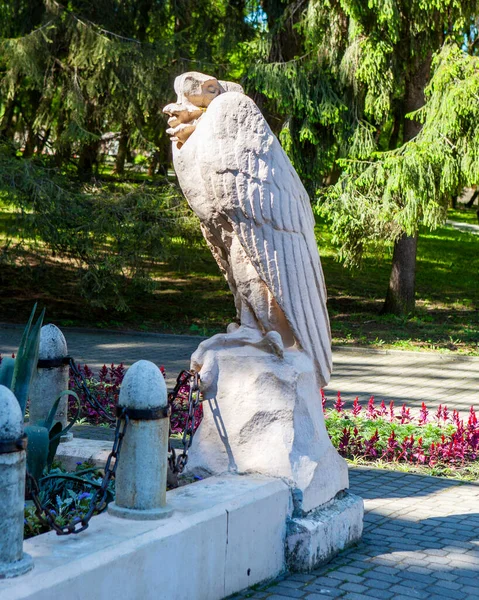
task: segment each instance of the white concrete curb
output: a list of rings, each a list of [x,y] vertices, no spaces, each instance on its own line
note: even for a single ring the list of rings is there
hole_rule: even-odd
[[[290,510],[290,492],[288,486],[278,479],[248,476],[225,476],[212,478],[168,492],[168,502],[176,512],[168,519],[160,521],[126,521],[105,513],[92,519],[90,528],[82,534],[59,538],[53,531],[25,541],[24,548],[33,556],[35,567],[31,572],[17,579],[0,581],[0,597],[4,600],[48,600],[67,597],[80,600],[219,600],[257,583],[276,577],[284,570],[284,549],[287,517]]]

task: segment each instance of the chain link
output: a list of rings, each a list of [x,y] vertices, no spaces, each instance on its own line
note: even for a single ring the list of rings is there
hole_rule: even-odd
[[[172,473],[175,478],[182,473],[188,461],[188,451],[192,444],[195,431],[196,419],[196,411],[201,401],[199,384],[200,380],[199,374],[194,371],[185,371],[181,372],[177,379],[176,385],[173,391],[170,395],[171,404],[176,398],[181,387],[189,384],[188,407],[188,412],[182,437],[182,444],[183,448],[181,453],[178,457],[175,450],[170,443],[169,449],[170,453],[169,459],[169,466]]]
[[[115,475],[121,450],[122,443],[129,421],[126,409],[122,409],[118,415],[113,446],[107,460],[101,485],[93,494],[88,511],[82,516],[77,516],[66,525],[61,525],[56,521],[54,513],[49,509],[41,505],[39,485],[35,478],[27,471],[28,489],[36,510],[36,514],[45,525],[56,531],[57,535],[77,534],[87,529],[92,516],[105,511],[108,486]],[[169,402],[171,406],[178,395],[180,388],[189,384],[188,403],[188,412],[182,437],[182,452],[177,456],[175,450],[169,441],[169,455],[168,462],[173,478],[173,485],[177,485],[177,478],[183,471],[188,461],[188,452],[194,437],[196,422],[196,411],[201,401],[199,384],[200,380],[198,372],[184,370],[178,376],[174,390],[169,396]],[[75,363],[72,357],[69,362],[76,384],[84,391],[86,401],[96,410],[102,413],[110,421],[116,420],[101,405],[91,392],[82,374]],[[112,467],[112,460],[115,461]]]
[[[115,437],[112,449],[107,460],[101,485],[94,493],[91,499],[88,511],[82,517],[78,516],[73,519],[66,525],[61,525],[56,522],[55,517],[52,511],[42,505],[39,496],[40,492],[38,484],[34,477],[27,472],[27,479],[29,483],[29,491],[35,506],[37,516],[51,529],[55,530],[58,535],[78,534],[88,528],[90,520],[94,514],[98,514],[104,511],[107,505],[106,502],[107,493],[110,482],[115,475],[120,455],[122,443],[128,425],[129,419],[123,410],[118,418],[115,433]],[[113,459],[115,461],[113,465],[111,464]]]

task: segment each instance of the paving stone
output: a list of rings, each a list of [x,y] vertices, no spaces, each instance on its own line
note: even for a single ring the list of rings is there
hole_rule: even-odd
[[[280,595],[276,593],[267,596],[267,600],[285,600],[285,598],[293,598],[293,596],[290,596]]]
[[[457,600],[463,600],[467,599],[470,600],[471,596],[466,593],[463,586],[462,590],[454,590],[446,589],[442,587],[438,586],[431,586],[427,589],[432,596],[436,594],[446,596],[450,599]]]
[[[406,587],[411,588],[414,590],[419,590],[424,589],[428,587],[428,584],[422,581],[412,580],[403,578],[400,585]]]
[[[290,588],[299,589],[303,587],[304,587],[305,583],[304,581],[298,581],[294,579],[285,579],[281,581],[281,586]]]
[[[392,592],[388,591],[385,589],[369,589],[368,594],[368,596],[382,600],[388,600],[392,598],[394,594]]]
[[[302,573],[291,574],[287,579],[288,581],[292,581],[309,582],[315,579],[314,575]]]
[[[324,576],[323,577],[319,577],[315,579],[313,583],[310,584],[310,585],[330,587],[337,587],[341,584],[340,580]]]
[[[328,577],[332,578],[337,579],[343,582],[360,583],[364,580],[364,577],[356,575],[346,572],[342,569],[341,570],[335,571],[328,573]]]
[[[436,572],[432,573],[432,576],[437,579],[443,580],[454,581],[458,579],[458,575],[453,572],[441,571]]]
[[[459,590],[463,589],[464,586],[460,583],[451,581],[443,580],[436,584],[436,585],[443,588],[450,590]],[[479,594],[478,597],[479,599]]]
[[[341,570],[342,572],[347,573],[354,575],[361,576],[361,574],[365,570],[354,566],[347,565],[349,566],[342,567]]]
[[[369,572],[368,573],[368,580],[372,578],[372,579],[376,579],[390,583],[392,585],[400,583],[401,579],[399,577],[385,573],[379,572],[374,570]]]
[[[340,590],[325,589],[313,593],[307,594],[304,598],[307,600],[322,600],[326,597],[327,598],[336,598],[344,596],[345,592]]]
[[[391,575],[395,575],[400,572],[400,569],[390,566],[378,566],[373,569],[377,572],[379,572]]]
[[[479,598],[479,587],[472,586],[468,585],[464,585],[461,587],[461,591],[469,595],[474,598]]]
[[[273,587],[271,591],[275,594],[279,596],[290,598],[303,598],[305,594],[305,590],[300,590],[292,588],[284,587],[279,585]]]
[[[396,597],[400,595],[406,596],[410,598],[415,598],[424,599],[428,597],[428,593],[422,590],[410,588],[404,585],[395,585],[390,588],[390,591],[394,592]]]
[[[412,572],[408,570],[401,573],[401,578],[409,580],[416,583],[422,583],[426,585],[429,584],[435,584],[436,580],[430,575],[421,574],[416,572]]]
[[[385,590],[390,589],[392,583],[378,579],[368,578],[366,582],[366,585],[370,588],[377,589],[381,589]]]
[[[367,587],[363,585],[355,583],[348,583],[341,584],[340,589],[345,590],[348,592],[352,592],[361,593],[366,591]]]

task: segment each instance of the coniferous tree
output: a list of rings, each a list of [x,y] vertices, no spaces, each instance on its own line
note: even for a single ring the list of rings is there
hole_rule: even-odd
[[[407,116],[423,106],[425,89],[431,77],[433,58],[448,40],[462,46],[465,32],[469,32],[473,17],[479,12],[477,1],[448,0],[438,3],[433,0],[390,0],[366,3],[361,0],[298,0],[291,2],[264,0],[260,6],[272,15],[267,43],[257,48],[256,63],[250,83],[262,92],[272,113],[281,119],[280,136],[293,161],[312,191],[319,188],[322,198],[327,185],[336,183],[348,159],[377,160],[377,152],[389,152],[414,139],[421,130],[421,121]],[[369,211],[363,210],[362,194],[353,195],[357,206],[353,213],[345,211],[332,200],[338,196],[333,194],[323,208],[332,221],[337,239],[342,241],[342,256],[352,263],[369,241],[388,240],[394,244],[392,270],[383,311],[406,315],[414,309],[415,270],[418,229],[421,223],[437,225],[439,221],[425,218],[422,210],[410,210],[398,196],[390,197],[386,213],[381,202],[384,190],[376,185],[376,197],[370,198]],[[426,198],[432,204],[426,213],[433,212],[436,205],[444,197],[414,196],[416,192],[406,178],[401,183],[408,198],[422,207]],[[352,194],[356,180],[353,176],[345,186]],[[401,212],[407,219],[394,219]],[[358,221],[353,223],[353,215],[358,215]],[[354,229],[354,240],[348,237]]]

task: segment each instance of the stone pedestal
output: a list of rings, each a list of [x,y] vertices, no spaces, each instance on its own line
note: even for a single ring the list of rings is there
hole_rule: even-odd
[[[166,504],[166,488],[168,445],[169,418],[160,416],[161,410],[167,408],[168,402],[166,385],[160,369],[150,361],[140,360],[132,365],[128,370],[122,384],[118,406],[128,410],[129,418],[121,448],[115,480],[115,501],[108,506],[109,514],[121,518],[137,520],[156,520],[170,516],[173,510]]]
[[[45,420],[57,398],[69,387],[69,364],[60,364],[49,368],[43,368],[37,369],[30,389],[30,424]],[[51,360],[61,362],[68,354],[67,344],[64,336],[60,329],[53,324],[48,324],[42,327],[40,335],[39,360]],[[64,430],[67,425],[68,399],[65,395],[60,401],[55,416],[55,422],[60,422]],[[74,437],[70,431],[61,436],[62,443],[69,441]]]
[[[211,350],[206,356],[202,373],[209,386],[204,391],[204,418],[195,436],[190,453],[188,469],[200,473],[204,471],[217,475],[227,473],[251,474],[256,473],[280,478],[288,484],[291,490],[292,506],[288,537],[294,535],[287,543],[290,567],[296,570],[311,568],[331,558],[337,551],[359,539],[362,532],[362,500],[348,493],[348,468],[331,443],[325,427],[320,394],[312,362],[305,353],[295,350],[286,350],[283,358],[270,354],[251,346]],[[318,530],[318,509],[330,510],[322,513],[323,523]],[[320,528],[332,531],[327,537],[319,532]],[[338,527],[342,530],[342,535],[334,535]],[[324,537],[324,543],[318,545],[318,538]],[[290,556],[302,556],[295,562]],[[311,531],[316,539],[311,541]]]
[[[13,393],[7,388],[0,384],[0,579],[11,578],[24,574],[33,568],[33,561],[30,555],[23,552],[24,513],[26,454],[21,443],[23,436],[23,416],[17,400]]]

